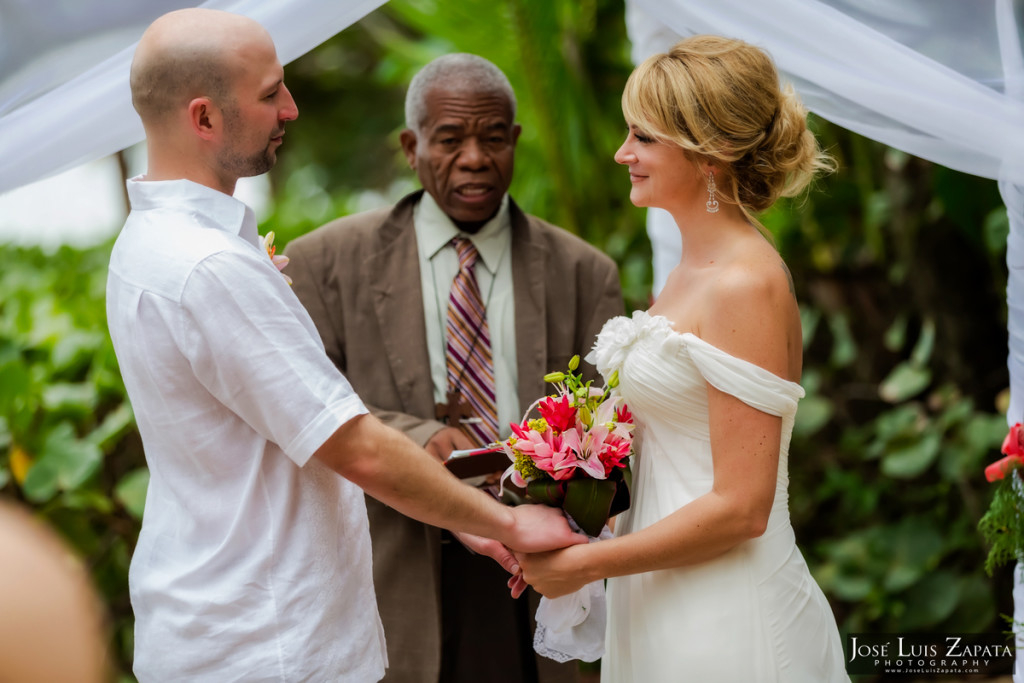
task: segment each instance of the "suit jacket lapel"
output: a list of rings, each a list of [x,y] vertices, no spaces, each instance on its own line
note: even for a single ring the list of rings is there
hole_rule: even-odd
[[[412,211],[423,192],[416,192],[404,198],[397,204],[380,229],[379,249],[363,264],[363,281],[370,283],[376,317],[381,331],[382,345],[406,413],[416,415],[433,415],[433,388],[431,382],[416,381],[418,377],[429,376],[429,356],[427,348],[418,254]]]
[[[546,391],[542,376],[548,372],[546,352],[547,329],[546,325],[545,272],[548,256],[542,244],[535,242],[528,218],[510,198],[510,208],[514,312],[517,323],[515,336],[520,412],[525,412],[529,405]]]

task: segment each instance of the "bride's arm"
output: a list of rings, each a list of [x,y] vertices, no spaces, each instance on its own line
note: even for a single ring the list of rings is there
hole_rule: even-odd
[[[517,556],[526,581],[547,597],[555,597],[575,591],[590,582],[605,578],[696,564],[716,558],[746,540],[759,536],[764,532],[774,499],[782,420],[751,408],[734,397],[709,387],[709,413],[711,417],[711,441],[714,463],[714,484],[712,490],[647,528],[613,539],[541,554]]]
[[[697,564],[714,559],[744,541],[764,533],[775,496],[781,434],[781,418],[766,414],[708,385],[709,432],[713,463],[714,484],[709,492],[645,529],[606,541],[519,558],[527,582],[549,597],[567,594],[597,579]],[[737,357],[749,360],[781,376],[788,376],[787,348],[793,332],[781,300],[766,306],[766,296],[771,299],[774,292],[750,292],[748,287],[741,287],[712,309],[720,312],[700,331],[703,339]]]

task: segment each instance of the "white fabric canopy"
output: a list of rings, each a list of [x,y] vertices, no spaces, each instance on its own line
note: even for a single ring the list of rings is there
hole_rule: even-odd
[[[1006,94],[1006,84],[1023,73],[1019,31],[1012,0],[900,0],[771,0],[754,3],[744,0],[633,0],[628,4],[631,22],[655,21],[679,35],[714,33],[740,38],[765,47],[812,111],[846,128],[912,154],[972,174],[1024,184],[1024,102]]]
[[[143,129],[130,101],[128,73],[136,42],[150,22],[167,11],[193,6],[227,10],[252,17],[266,27],[274,39],[281,62],[287,64],[383,4],[385,0],[212,0],[202,3],[183,0],[147,0],[143,2],[122,2],[115,0],[0,0],[0,193],[114,153],[144,139]]]

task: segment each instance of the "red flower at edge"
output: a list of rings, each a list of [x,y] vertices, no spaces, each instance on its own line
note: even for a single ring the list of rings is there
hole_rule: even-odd
[[[1004,454],[1017,456],[1024,455],[1024,444],[1020,443],[1023,435],[1021,423],[1016,423],[1010,429],[1002,445],[1001,450]]]
[[[1024,433],[1021,423],[1016,423],[1010,429],[1002,445],[1001,450],[1006,456],[998,461],[989,465],[985,469],[985,477],[990,483],[1002,479],[1019,463],[1024,462],[1024,444],[1022,440]]]

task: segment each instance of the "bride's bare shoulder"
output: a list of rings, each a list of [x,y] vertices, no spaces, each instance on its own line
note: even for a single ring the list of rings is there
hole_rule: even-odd
[[[730,300],[736,297],[751,298],[756,302],[767,303],[772,300],[781,299],[776,303],[782,303],[786,300],[795,300],[795,290],[791,274],[783,259],[773,246],[762,239],[748,241],[734,251],[730,258],[717,269],[709,292],[714,298],[723,297]]]
[[[770,244],[764,249],[756,248],[745,250],[718,269],[713,280],[706,289],[700,319],[700,336],[710,343],[737,356],[751,361],[782,376],[789,375],[790,361],[788,351],[791,336],[799,333],[799,315],[790,273],[783,260]]]

